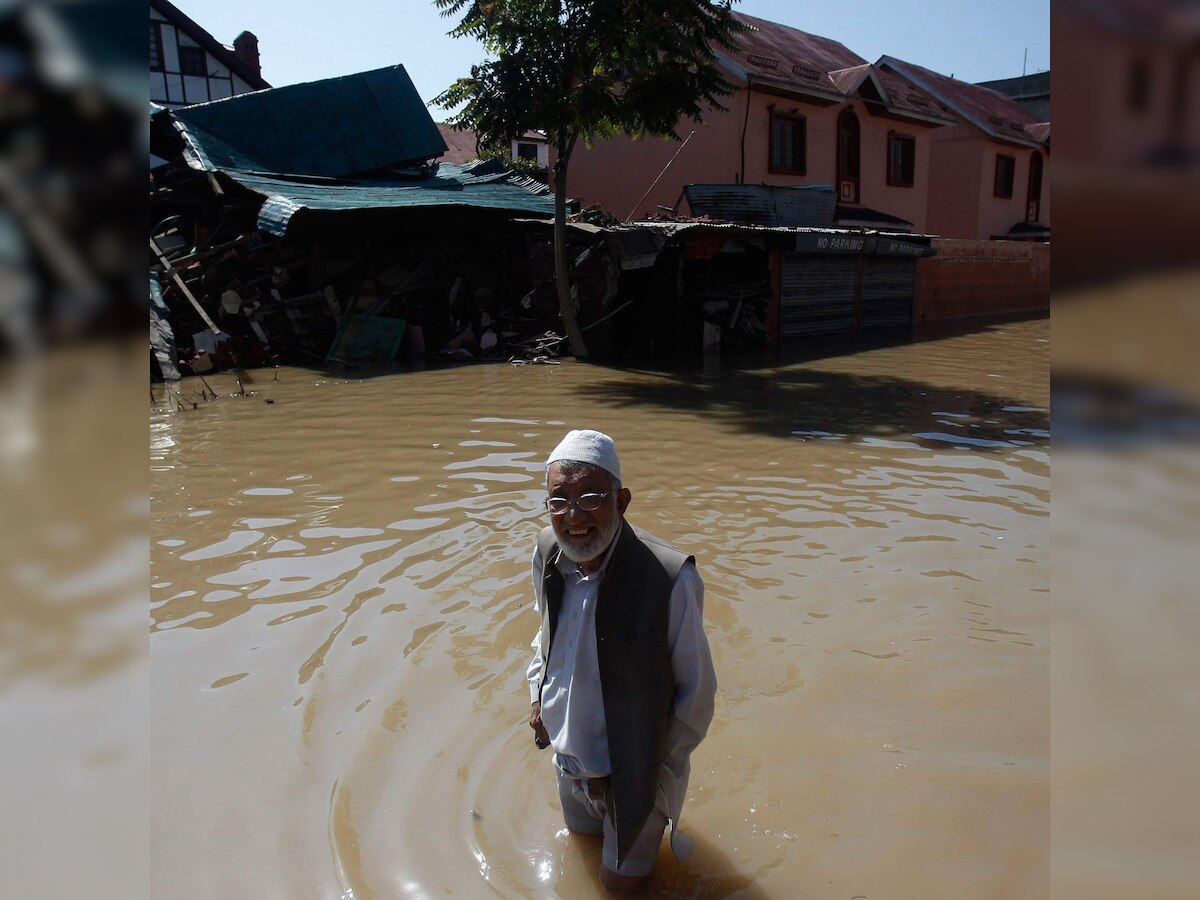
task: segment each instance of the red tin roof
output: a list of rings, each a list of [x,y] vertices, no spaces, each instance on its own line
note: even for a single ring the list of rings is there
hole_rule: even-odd
[[[934,117],[949,122],[955,121],[954,115],[949,108],[938,99],[935,95],[892,71],[877,66],[872,69],[885,89],[887,106],[895,111],[913,113],[918,115]]]
[[[879,99],[891,114],[922,120],[935,120],[929,124],[954,124],[957,120],[952,112],[933,95],[893,72],[876,66],[866,64],[829,73],[835,85],[843,92],[848,95],[857,93],[867,100]]]
[[[436,123],[448,149],[439,159],[440,162],[462,164],[477,159],[478,155],[476,147],[476,133],[472,130],[457,130],[447,123]]]
[[[750,75],[803,91],[842,94],[828,73],[864,64],[866,60],[832,39],[810,34],[795,28],[734,12],[736,19],[758,30],[737,35],[739,50],[732,54],[734,62]]]
[[[972,123],[993,138],[1027,144],[1041,142],[1031,134],[1029,128],[1039,123],[1038,117],[1004,95],[984,87],[955,79],[905,61],[884,55],[875,66],[885,68],[900,78],[914,83],[963,119]]]
[[[438,161],[457,164],[463,164],[477,159],[479,155],[476,147],[477,137],[473,130],[457,130],[447,123],[437,123],[438,128],[448,147],[447,152],[440,157]],[[545,143],[547,139],[545,134],[536,130],[527,130],[518,140]]]

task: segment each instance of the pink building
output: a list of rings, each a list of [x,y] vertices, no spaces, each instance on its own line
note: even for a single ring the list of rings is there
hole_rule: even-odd
[[[971,88],[970,97],[988,96],[1009,120],[1032,125],[1031,116],[999,93],[948,79],[885,57],[873,66],[840,43],[779,24],[734,13],[757,31],[740,36],[737,53],[718,52],[718,59],[737,91],[723,102],[727,110],[709,112],[703,125],[681,120],[677,133],[682,141],[620,137],[575,150],[568,175],[568,193],[583,205],[601,203],[620,219],[638,219],[669,208],[687,212],[680,199],[685,184],[830,185],[838,194],[835,224],[935,233],[959,238],[990,238],[1027,219],[1026,191],[1032,147],[1041,146],[1036,138],[1002,132],[999,139],[963,116],[962,89]],[[992,143],[1012,157],[1013,198],[984,198],[982,185],[996,187]],[[1035,218],[1047,225],[1046,159],[1042,159],[1042,201]],[[1007,189],[1007,173],[999,188]]]
[[[1049,126],[1013,100],[988,88],[963,82],[885,55],[874,66],[919,86],[959,120],[932,133],[930,148],[931,183],[926,227],[929,232],[946,237],[976,239],[1043,239],[1048,237],[1050,196],[1048,188]]]

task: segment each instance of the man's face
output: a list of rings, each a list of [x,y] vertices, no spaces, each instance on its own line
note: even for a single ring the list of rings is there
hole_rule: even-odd
[[[624,488],[617,492],[612,492],[612,477],[606,470],[591,466],[577,468],[572,472],[565,474],[557,461],[549,467],[547,478],[548,495],[574,501],[586,494],[609,494],[598,509],[588,512],[571,503],[566,514],[551,515],[551,522],[563,554],[576,563],[598,563],[619,529],[622,515],[630,500],[630,492]]]

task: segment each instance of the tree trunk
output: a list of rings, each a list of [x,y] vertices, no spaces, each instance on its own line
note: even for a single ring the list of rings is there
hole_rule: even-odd
[[[557,291],[562,319],[569,341],[571,352],[577,359],[587,358],[588,352],[578,325],[571,296],[566,243],[566,183],[567,163],[573,145],[572,141],[565,145],[560,142],[554,168],[555,182],[554,231],[554,254]]]

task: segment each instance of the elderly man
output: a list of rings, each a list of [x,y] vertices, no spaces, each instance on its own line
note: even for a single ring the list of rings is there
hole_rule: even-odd
[[[532,704],[530,722],[538,748],[553,747],[559,795],[566,824],[573,833],[604,835],[600,882],[611,891],[633,892],[649,880],[665,828],[670,824],[672,849],[681,860],[689,850],[676,828],[687,788],[691,753],[704,737],[712,718],[716,679],[702,622],[703,583],[690,556],[624,521],[632,493],[622,485],[614,440],[601,432],[584,430],[570,432],[547,458],[547,507],[552,523],[539,534],[533,560],[533,582],[540,627],[532,643],[533,657],[527,671]]]

